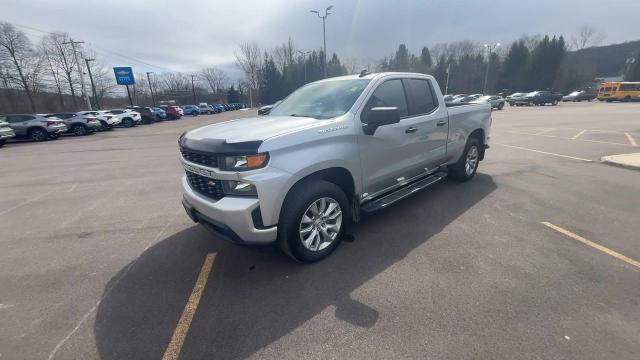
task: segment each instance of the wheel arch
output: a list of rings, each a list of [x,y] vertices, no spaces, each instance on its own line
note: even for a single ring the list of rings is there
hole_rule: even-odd
[[[468,138],[477,138],[480,143],[480,160],[484,160],[485,150],[485,134],[484,129],[480,128],[473,130],[469,135]]]

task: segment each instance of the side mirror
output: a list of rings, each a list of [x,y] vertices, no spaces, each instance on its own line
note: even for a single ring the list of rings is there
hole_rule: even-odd
[[[375,107],[367,111],[362,114],[361,119],[363,126],[364,133],[368,135],[373,135],[378,127],[391,124],[399,123],[400,119],[399,111],[397,107]]]

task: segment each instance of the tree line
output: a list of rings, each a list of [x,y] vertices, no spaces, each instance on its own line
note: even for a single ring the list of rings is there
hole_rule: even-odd
[[[424,46],[415,54],[404,44],[400,44],[395,52],[375,63],[363,66],[353,59],[344,60],[334,53],[326,60],[328,77],[358,73],[364,66],[370,71],[405,71],[432,74],[447,93],[495,93],[503,91],[527,91],[541,89],[552,89],[566,91],[593,85],[595,75],[624,73],[625,81],[640,81],[640,41],[597,47],[604,37],[591,26],[584,26],[567,41],[562,35],[523,36],[509,44],[489,49],[481,44],[470,41],[461,41]],[[72,45],[73,39],[65,32],[48,33],[35,43],[23,32],[10,23],[0,21],[0,112],[45,112],[79,110],[86,109],[87,98],[94,108],[113,108],[128,105],[127,96],[115,82],[112,69],[106,66],[96,51],[86,44]],[[285,97],[300,86],[324,77],[325,55],[322,50],[303,50],[295,46],[292,38],[273,49],[262,49],[257,42],[242,43],[234,54],[236,64],[244,75],[241,81],[232,81],[225,71],[216,67],[208,67],[192,73],[175,72],[163,70],[156,73],[135,73],[136,85],[131,88],[132,99],[135,104],[147,106],[171,99],[179,104],[206,102],[241,102],[255,105],[272,103]],[[85,75],[85,87],[81,86],[81,73]]]

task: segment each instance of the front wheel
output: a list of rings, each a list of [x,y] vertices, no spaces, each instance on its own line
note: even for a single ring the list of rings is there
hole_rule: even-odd
[[[48,139],[48,135],[47,131],[41,128],[37,128],[30,130],[28,134],[30,139],[34,141],[43,141]]]
[[[122,123],[125,128],[129,128],[134,126],[135,124],[132,118],[126,118],[122,120]]]
[[[555,106],[558,104],[558,100],[553,100],[552,105]]]
[[[497,108],[499,109],[497,110],[502,110],[504,106],[504,103],[500,103]]]
[[[88,131],[86,127],[78,124],[79,125],[74,125],[72,128],[72,132],[77,136],[82,136],[87,135]]]
[[[465,149],[457,163],[449,166],[449,176],[456,181],[464,182],[469,180],[474,177],[478,167],[480,159],[480,142],[477,138],[473,137],[468,139]]]
[[[303,262],[313,262],[321,260],[330,255],[340,243],[349,217],[349,202],[343,190],[333,183],[321,180],[311,180],[297,185],[292,189],[284,203],[279,226],[278,241],[282,250],[293,259]]]
[[[0,147],[4,146],[7,141],[6,139],[0,139]]]

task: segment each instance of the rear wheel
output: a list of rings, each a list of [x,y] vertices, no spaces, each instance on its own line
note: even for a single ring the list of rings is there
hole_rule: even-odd
[[[122,121],[122,123],[125,128],[129,128],[134,126],[135,124],[133,120],[134,119],[128,118],[124,118]]]
[[[7,141],[6,139],[0,139],[0,147],[4,146]]]
[[[463,182],[471,179],[476,174],[480,159],[480,141],[475,137],[468,138],[468,140],[463,153],[457,163],[449,166],[449,176],[454,180]]]
[[[504,103],[500,103],[497,108],[499,109],[497,110],[502,110],[504,106]]]
[[[335,184],[321,180],[310,180],[295,186],[288,195],[283,207],[279,228],[278,241],[282,250],[293,259],[303,262],[314,262],[325,258],[331,254],[340,243],[349,217],[349,202],[343,190]]]
[[[552,105],[554,106],[558,104],[558,100],[553,100]]]
[[[629,102],[631,101],[631,97],[630,96],[626,96],[623,100],[625,102]]]

